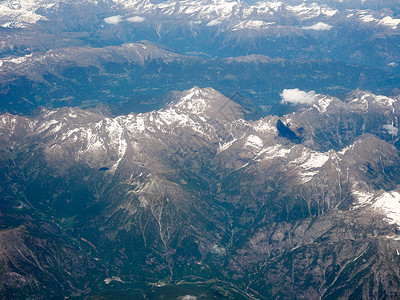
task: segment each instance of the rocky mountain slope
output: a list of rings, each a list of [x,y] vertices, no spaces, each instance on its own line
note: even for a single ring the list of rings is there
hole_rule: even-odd
[[[124,115],[112,118],[77,108],[46,110],[31,118],[3,113],[0,124],[1,191],[3,196],[0,238],[13,242],[3,245],[0,252],[2,285],[0,291],[2,297],[17,297],[28,293],[34,298],[46,298],[49,292],[56,297],[98,297],[120,292],[139,297],[155,295],[171,296],[168,287],[174,286],[176,298],[190,295],[201,297],[203,292],[215,298],[271,299],[348,298],[398,298],[400,289],[399,188],[398,99],[380,96],[358,90],[348,95],[346,101],[314,93],[305,101],[292,105],[293,112],[282,117],[270,116],[252,121],[246,120],[247,110],[211,88],[195,88],[173,94],[173,102],[162,109],[145,113]]]

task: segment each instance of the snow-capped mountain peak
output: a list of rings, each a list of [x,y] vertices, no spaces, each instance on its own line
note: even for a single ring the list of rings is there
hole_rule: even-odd
[[[354,91],[347,95],[346,101],[351,108],[355,109],[368,110],[371,106],[371,108],[387,110],[394,112],[395,110],[398,111],[400,104],[396,99],[386,96],[380,95],[376,95],[370,92],[364,91],[358,89]]]
[[[245,110],[241,106],[240,104],[234,102],[217,91],[209,87],[205,88],[200,88],[196,86],[196,87],[182,93],[180,100],[175,104],[173,106],[176,110],[182,113],[189,113],[203,116],[209,118],[211,118],[218,122],[240,119],[244,117]]]

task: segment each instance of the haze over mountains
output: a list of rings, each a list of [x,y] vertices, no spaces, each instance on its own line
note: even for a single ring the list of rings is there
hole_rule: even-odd
[[[115,298],[148,299],[400,299],[400,145],[399,141],[400,95],[400,19],[398,1],[225,1],[39,0],[5,0],[0,6],[0,299]]]

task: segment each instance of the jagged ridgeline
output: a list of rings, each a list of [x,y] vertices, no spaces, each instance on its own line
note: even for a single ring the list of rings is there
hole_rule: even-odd
[[[312,102],[294,107],[295,112],[280,117],[272,116],[250,121],[245,119],[247,110],[213,89],[195,87],[187,91],[174,93],[174,98],[164,109],[138,114],[129,114],[111,118],[78,108],[45,109],[31,118],[3,113],[0,124],[1,202],[0,295],[4,298],[24,298],[28,295],[36,299],[74,297],[94,299],[111,297],[144,298],[217,299],[324,298],[398,298],[400,289],[399,267],[400,173],[397,129],[400,113],[398,100],[357,90],[342,99],[316,94]]]

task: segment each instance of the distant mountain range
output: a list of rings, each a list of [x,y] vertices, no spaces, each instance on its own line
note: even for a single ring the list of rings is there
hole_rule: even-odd
[[[342,63],[330,60],[289,60],[278,58],[273,59],[262,55],[251,55],[231,58],[209,59],[183,55],[148,42],[141,42],[100,48],[86,47],[71,47],[30,54],[22,57],[4,57],[0,69],[0,110],[15,113],[31,113],[41,105],[49,109],[66,106],[79,106],[83,108],[97,108],[104,112],[108,111],[115,115],[150,111],[161,108],[169,99],[168,93],[174,90],[187,89],[195,85],[205,87],[210,85],[218,89],[226,96],[232,97],[244,105],[248,103],[260,117],[273,113],[282,113],[287,108],[280,105],[280,94],[284,88],[299,88],[303,90],[315,90],[320,93],[336,95],[341,97],[356,87],[378,93],[398,93],[394,90],[400,85],[400,75],[390,73],[377,69]]]
[[[0,5],[1,53],[18,55],[64,47],[89,45],[93,46],[116,45],[146,40],[166,45],[179,52],[188,54],[215,57],[241,56],[251,54],[262,54],[273,58],[278,57],[286,59],[320,59],[327,58],[349,63],[381,68],[398,73],[398,63],[400,59],[399,40],[399,28],[400,20],[397,1],[348,1],[347,4],[340,1],[290,1],[286,2],[272,1],[263,1],[250,4],[240,1],[213,1],[209,0],[187,1],[164,1],[156,4],[147,0],[132,1],[108,0],[67,1],[53,0],[30,1],[22,0],[16,1],[6,0]]]
[[[292,1],[287,2],[185,1],[150,2],[145,1],[3,1],[0,5],[0,111],[5,112],[29,114],[41,105],[49,109],[66,106],[79,106],[114,115],[143,112],[159,109],[167,102],[171,91],[188,89],[195,85],[202,87],[211,86],[227,96],[251,104],[260,116],[286,113],[285,107],[280,106],[280,92],[286,88],[297,88],[340,97],[357,88],[378,94],[397,95],[399,84],[400,41],[398,8],[397,3],[373,1],[324,2]]]

